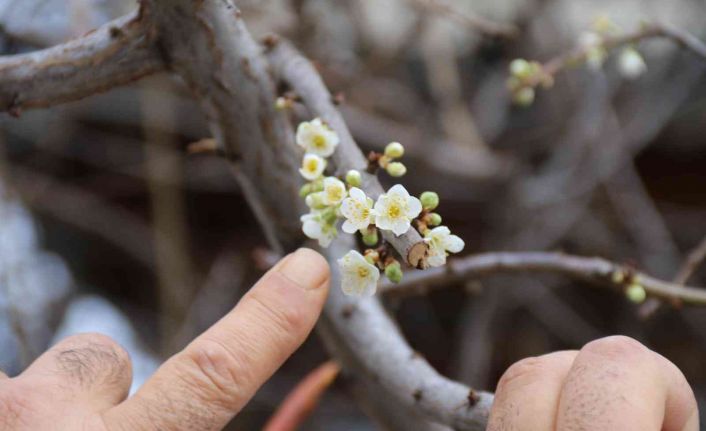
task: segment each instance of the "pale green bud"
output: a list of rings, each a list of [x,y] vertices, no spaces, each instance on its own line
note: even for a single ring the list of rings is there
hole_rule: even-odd
[[[329,208],[324,209],[321,214],[323,219],[327,224],[331,225],[335,224],[338,218],[337,212],[336,208],[331,207],[327,207]]]
[[[314,192],[306,196],[305,202],[308,207],[314,209],[321,209],[326,206],[324,202],[323,195],[321,192]]]
[[[391,263],[385,267],[385,275],[390,281],[394,283],[398,283],[402,280],[403,274],[400,263],[396,261]]]
[[[627,288],[625,293],[628,299],[636,304],[640,304],[644,302],[647,296],[647,294],[643,286],[637,283],[633,283]]]
[[[377,229],[373,227],[374,228],[369,228],[361,231],[362,239],[363,243],[367,246],[373,246],[377,244],[379,239],[378,237],[378,233]]]
[[[530,76],[533,72],[533,67],[528,61],[524,59],[520,58],[513,60],[510,64],[509,68],[511,75],[515,76],[519,78],[526,78]]]
[[[515,92],[513,98],[513,102],[518,105],[523,107],[530,106],[534,102],[535,96],[535,89],[531,87],[524,87]]]
[[[401,158],[404,154],[404,149],[403,145],[398,142],[391,142],[386,146],[384,151],[384,155],[392,159]]]
[[[420,194],[420,199],[422,206],[425,210],[431,211],[438,207],[439,203],[439,197],[437,193],[431,191],[427,191]]]
[[[428,224],[431,226],[438,226],[440,225],[442,221],[442,217],[437,213],[430,213],[428,216]]]
[[[407,170],[404,164],[403,164],[399,162],[392,162],[387,165],[386,170],[388,174],[394,177],[399,177],[404,176]]]
[[[367,262],[371,264],[371,265],[375,265],[379,260],[379,254],[376,250],[372,249],[368,249],[364,251],[364,256]]]
[[[359,171],[355,170],[349,170],[346,174],[345,179],[346,183],[351,186],[354,187],[360,187],[362,181],[362,177]]]
[[[312,185],[309,183],[305,184],[300,188],[300,189],[299,193],[300,197],[304,198],[306,197],[313,192]]]

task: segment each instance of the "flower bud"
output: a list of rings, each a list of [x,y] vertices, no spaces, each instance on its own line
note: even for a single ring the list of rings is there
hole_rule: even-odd
[[[441,216],[437,213],[430,213],[428,216],[428,224],[431,226],[437,226],[441,224],[442,220]]]
[[[379,252],[373,249],[366,249],[364,252],[364,256],[366,260],[369,264],[375,265],[379,260]]]
[[[646,292],[643,286],[637,283],[633,283],[627,288],[625,293],[628,299],[634,303],[639,304],[643,303],[647,296]]]
[[[326,206],[323,199],[323,192],[314,192],[306,196],[305,202],[308,207],[314,209],[321,209]]]
[[[367,246],[373,246],[377,244],[379,239],[378,236],[378,230],[374,227],[370,227],[361,231],[363,243]]]
[[[509,68],[511,75],[517,77],[521,79],[531,76],[533,69],[531,65],[528,61],[524,59],[519,58],[514,60],[510,63]]]
[[[392,159],[401,158],[404,154],[404,147],[398,142],[391,142],[386,146],[384,151],[384,155]]]
[[[530,106],[534,102],[535,96],[535,89],[531,87],[523,87],[514,93],[513,97],[513,101],[516,105],[524,107]]]
[[[438,207],[439,203],[439,197],[437,193],[431,191],[427,191],[420,194],[420,199],[422,206],[425,210],[431,211]]]
[[[403,164],[399,162],[392,162],[387,165],[386,170],[388,174],[394,177],[399,177],[404,176],[407,170],[404,164]]]
[[[300,189],[299,194],[300,197],[304,198],[306,197],[313,192],[312,186],[310,183],[306,183],[308,184],[304,184]]]
[[[338,218],[338,216],[336,208],[332,207],[327,207],[329,208],[324,209],[321,214],[323,219],[326,223],[330,225],[334,225],[336,222]]]
[[[346,174],[345,178],[346,182],[349,186],[356,187],[360,187],[362,179],[360,172],[356,170],[349,170]]]
[[[400,263],[395,261],[385,266],[385,275],[390,281],[394,283],[398,283],[402,280],[403,274]]]

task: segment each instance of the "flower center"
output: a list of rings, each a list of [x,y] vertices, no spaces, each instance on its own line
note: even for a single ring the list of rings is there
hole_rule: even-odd
[[[397,204],[393,204],[389,206],[387,210],[387,214],[389,218],[398,218],[401,214],[401,209],[400,205]]]
[[[313,137],[313,144],[316,148],[321,149],[325,148],[326,144],[326,140],[324,136],[319,134],[318,134]]]
[[[342,199],[343,195],[343,191],[336,187],[334,188],[330,188],[328,191],[328,195],[330,200],[333,201],[338,201]]]
[[[315,172],[317,170],[318,164],[317,160],[313,159],[310,159],[307,165],[307,170],[311,172]]]
[[[370,274],[370,270],[368,268],[361,266],[359,266],[357,271],[360,278],[365,278]]]

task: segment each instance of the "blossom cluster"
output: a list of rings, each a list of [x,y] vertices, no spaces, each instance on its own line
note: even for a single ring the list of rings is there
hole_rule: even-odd
[[[299,172],[306,181],[300,192],[310,212],[301,216],[302,230],[307,237],[317,240],[321,247],[327,247],[338,235],[339,221],[341,230],[348,234],[360,234],[363,243],[367,248],[362,254],[354,249],[338,260],[342,273],[342,290],[349,295],[374,295],[382,271],[391,282],[399,282],[403,276],[401,265],[392,255],[386,244],[380,244],[379,231],[388,231],[399,237],[414,227],[423,235],[429,249],[428,262],[431,267],[445,265],[447,254],[460,252],[464,246],[463,240],[450,232],[449,228],[441,225],[441,216],[433,211],[439,205],[439,196],[433,192],[424,192],[418,197],[410,195],[403,185],[397,184],[374,199],[363,191],[363,174],[356,170],[349,170],[342,178],[326,175],[328,158],[333,155],[340,141],[335,131],[323,120],[318,118],[298,124],[295,141],[305,152]],[[373,153],[369,159],[375,167],[382,168],[392,177],[400,177],[406,173],[406,167],[399,160],[404,154],[404,148],[399,142],[388,143],[383,154]]]
[[[601,70],[609,55],[611,49],[617,48],[616,37],[620,35],[620,28],[606,17],[599,17],[594,23],[591,29],[579,35],[577,50],[562,60],[562,64],[553,64],[545,66],[535,61],[530,61],[520,58],[514,59],[509,66],[510,75],[507,81],[507,87],[511,94],[514,103],[521,106],[529,106],[534,102],[536,89],[539,85],[545,88],[553,86],[553,75],[560,68],[585,63],[591,70]],[[646,61],[632,43],[621,47],[620,53],[617,59],[617,67],[620,74],[627,79],[636,79],[647,71]]]

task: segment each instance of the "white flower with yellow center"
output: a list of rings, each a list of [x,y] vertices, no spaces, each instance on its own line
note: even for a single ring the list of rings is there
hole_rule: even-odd
[[[417,217],[422,210],[421,202],[415,197],[411,196],[403,186],[398,184],[389,189],[387,193],[379,196],[374,206],[375,218],[375,223],[378,228],[385,230],[391,230],[395,235],[399,236],[407,232],[411,225],[411,220]]]
[[[342,275],[342,281],[341,288],[346,295],[361,296],[371,296],[375,294],[380,273],[377,267],[371,264],[357,251],[352,250],[338,260]]]
[[[427,261],[430,266],[434,267],[443,266],[446,262],[447,252],[456,253],[462,251],[465,245],[464,241],[459,237],[455,235],[452,235],[448,227],[444,226],[439,226],[425,233],[425,240],[429,247],[429,252]]]
[[[331,206],[336,205],[340,203],[346,198],[347,192],[345,184],[340,180],[334,177],[326,177],[323,183],[324,187],[323,194],[323,201],[325,205]]]
[[[311,153],[323,157],[328,157],[333,154],[337,145],[339,144],[339,138],[335,131],[334,131],[320,119],[317,118],[309,122],[303,122],[299,124],[296,134],[296,141],[298,145],[304,148],[307,153]]]
[[[302,166],[299,170],[300,173],[306,180],[313,181],[321,176],[326,166],[326,160],[319,156],[315,154],[306,154],[302,161]]]
[[[338,234],[335,224],[330,222],[322,211],[313,211],[300,217],[302,224],[302,230],[307,237],[317,240],[321,247],[328,247],[332,241]]]
[[[372,208],[373,204],[372,200],[366,196],[362,190],[356,187],[352,187],[349,191],[349,197],[343,200],[340,211],[346,219],[342,226],[342,230],[347,233],[352,234],[359,230],[366,229],[369,225],[374,223],[374,213]]]

